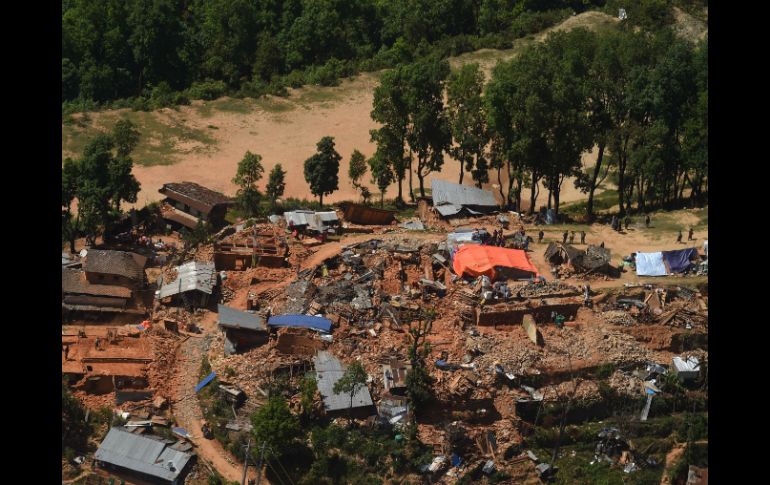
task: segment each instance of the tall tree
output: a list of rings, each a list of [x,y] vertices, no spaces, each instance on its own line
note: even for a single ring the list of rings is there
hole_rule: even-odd
[[[376,184],[380,192],[381,197],[380,204],[382,209],[384,206],[384,196],[387,189],[394,181],[395,179],[392,168],[385,157],[378,152],[367,161],[372,177],[372,183]]]
[[[274,166],[269,175],[269,179],[266,188],[266,194],[275,208],[276,200],[283,196],[285,188],[285,179],[287,172],[282,169],[282,165],[279,163]]]
[[[430,345],[427,341],[427,335],[431,332],[434,315],[433,309],[421,313],[417,321],[410,322],[408,334],[409,338],[409,357],[412,367],[405,377],[408,396],[414,408],[418,409],[433,397],[432,386],[434,380],[427,370],[425,360],[430,352]]]
[[[371,113],[372,119],[383,126],[378,129],[370,131],[372,141],[376,143],[380,154],[392,168],[396,180],[398,184],[398,194],[396,200],[396,205],[401,207],[404,203],[402,187],[408,165],[408,161],[404,154],[409,118],[409,109],[406,97],[407,82],[406,71],[404,67],[399,67],[392,70],[385,72],[381,78],[380,85],[375,88],[373,98],[373,109]]]
[[[440,170],[444,162],[443,153],[448,150],[451,142],[451,134],[443,103],[444,81],[449,73],[449,66],[447,61],[433,56],[426,59],[407,66],[407,103],[410,123],[407,135],[410,151],[410,158],[413,151],[417,158],[417,174],[421,196],[425,197],[424,180],[429,173]]]
[[[241,161],[239,162],[236,174],[232,181],[240,187],[236,195],[240,208],[246,212],[248,216],[253,217],[259,213],[259,204],[261,196],[256,184],[263,177],[264,169],[261,163],[262,157],[258,154],[253,154],[248,150]]]
[[[366,386],[367,374],[360,362],[354,361],[348,366],[343,375],[333,386],[333,391],[335,394],[344,393],[348,394],[350,398],[349,414],[352,421],[353,399],[356,393]]]
[[[252,432],[258,443],[266,443],[270,456],[274,452],[280,455],[291,449],[295,441],[301,434],[299,419],[291,413],[285,401],[279,396],[271,396],[266,403],[262,406],[251,416]]]
[[[462,66],[459,71],[453,72],[450,76],[447,86],[447,111],[455,146],[450,149],[450,154],[460,163],[460,171],[459,184],[463,183],[464,170],[475,171],[474,179],[479,187],[488,180],[487,166],[484,154],[484,149],[488,142],[488,137],[486,123],[486,115],[482,99],[482,92],[484,84],[484,77],[478,65],[474,63]]]
[[[304,174],[313,195],[318,196],[320,205],[323,206],[323,197],[332,193],[338,189],[338,183],[339,163],[342,158],[336,150],[333,137],[325,136],[317,144],[317,153],[305,161],[304,166]]]
[[[348,175],[351,181],[351,185],[357,190],[361,192],[362,198],[365,204],[371,195],[368,188],[360,182],[366,173],[367,169],[366,158],[360,151],[354,150],[351,156],[349,163]]]

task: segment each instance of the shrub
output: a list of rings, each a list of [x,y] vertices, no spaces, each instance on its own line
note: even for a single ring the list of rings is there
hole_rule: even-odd
[[[191,99],[214,100],[226,94],[227,90],[226,84],[222,81],[206,80],[208,81],[193,83],[191,87],[186,90],[186,95]]]

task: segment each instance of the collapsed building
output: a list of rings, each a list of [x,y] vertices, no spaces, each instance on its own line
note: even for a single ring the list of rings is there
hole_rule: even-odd
[[[570,271],[578,273],[604,273],[606,274],[611,272],[611,253],[609,249],[593,245],[589,245],[587,249],[581,250],[571,245],[557,242],[550,242],[544,254],[546,260],[553,266],[565,266]]]
[[[158,191],[167,197],[162,201],[161,214],[168,227],[174,229],[186,228],[193,229],[201,222],[209,224],[216,230],[226,225],[225,216],[228,208],[234,201],[225,195],[192,182],[182,182],[180,183],[167,183]]]
[[[335,232],[340,225],[339,219],[335,211],[325,211],[295,210],[296,211],[285,212],[284,217],[288,226],[304,232],[319,233]]]
[[[218,307],[218,325],[223,331],[225,340],[224,351],[226,356],[238,352],[242,352],[247,349],[254,346],[263,344],[267,341],[268,335],[268,329],[263,320],[260,316],[243,311],[238,310],[219,304]]]
[[[116,330],[109,328],[104,336],[88,336],[81,332],[70,334],[62,334],[62,374],[73,387],[94,394],[106,394],[117,390],[132,391],[146,390],[148,382],[147,376],[148,364],[154,360],[151,347],[147,339],[122,335]]]
[[[214,261],[217,271],[228,270],[238,271],[253,267],[261,266],[274,268],[287,266],[288,247],[285,242],[281,241],[273,231],[258,231],[255,225],[252,234],[234,234],[214,243]]]

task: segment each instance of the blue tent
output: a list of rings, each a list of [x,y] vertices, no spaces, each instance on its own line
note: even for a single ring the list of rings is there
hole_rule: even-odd
[[[289,327],[308,328],[322,331],[327,333],[331,331],[332,322],[326,318],[299,314],[289,314],[285,315],[271,316],[267,322],[268,326],[275,327]]]
[[[697,257],[697,250],[694,248],[665,251],[662,252],[663,258],[667,265],[671,273],[681,273],[688,269],[691,265],[691,260]]]
[[[198,384],[196,385],[195,390],[196,393],[200,391],[200,390],[211,382],[216,376],[216,372],[212,372]]]

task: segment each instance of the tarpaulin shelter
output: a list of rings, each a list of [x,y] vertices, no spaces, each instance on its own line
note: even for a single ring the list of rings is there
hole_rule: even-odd
[[[670,273],[681,273],[688,269],[691,265],[690,261],[698,256],[697,250],[694,248],[687,248],[678,250],[664,251],[662,252],[664,261],[668,267]]]
[[[663,256],[662,252],[642,253],[637,251],[635,261],[637,276],[664,276],[668,273],[663,260]]]
[[[463,245],[454,253],[453,267],[456,274],[474,277],[485,275],[491,279],[514,278],[514,279],[535,277],[539,275],[537,270],[530,260],[526,252],[522,250],[511,249],[493,246],[477,245]]]
[[[646,253],[636,253],[636,267],[638,276],[663,276],[675,273],[681,273],[687,270],[691,265],[691,260],[698,256],[696,248],[687,248],[685,249]]]
[[[271,316],[266,324],[271,327],[289,327],[308,328],[322,331],[327,333],[331,331],[332,322],[326,318],[299,314],[290,314],[286,315]]]

